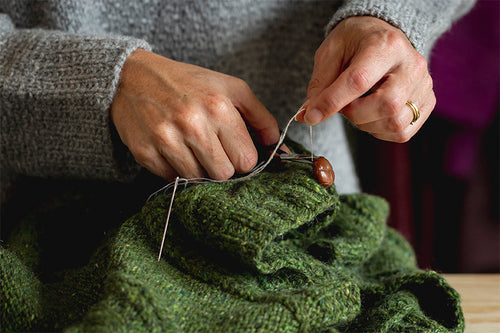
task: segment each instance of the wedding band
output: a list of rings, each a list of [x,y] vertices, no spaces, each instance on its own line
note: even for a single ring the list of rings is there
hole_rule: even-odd
[[[413,119],[410,124],[413,125],[420,117],[420,113],[417,107],[412,101],[408,100],[406,103],[406,105],[408,105],[412,111],[413,113]]]

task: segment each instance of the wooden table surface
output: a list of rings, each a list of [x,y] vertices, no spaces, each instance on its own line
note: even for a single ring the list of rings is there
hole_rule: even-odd
[[[466,325],[465,332],[470,333],[500,333],[500,274],[444,274],[444,276],[451,286],[458,291],[461,296]]]

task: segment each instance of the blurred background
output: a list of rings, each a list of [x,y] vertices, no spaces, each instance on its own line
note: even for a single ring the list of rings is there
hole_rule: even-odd
[[[437,100],[436,108],[424,126],[410,142],[403,144],[383,142],[359,131],[355,131],[357,165],[364,191],[385,197],[391,203],[391,214],[389,224],[400,231],[414,247],[421,267],[435,269],[442,272],[500,272],[499,141],[500,8],[500,0],[479,0],[472,11],[455,24],[437,43],[429,61]]]

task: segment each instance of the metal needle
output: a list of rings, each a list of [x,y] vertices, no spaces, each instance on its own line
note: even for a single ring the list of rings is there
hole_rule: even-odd
[[[160,261],[164,244],[167,229],[169,221],[170,215],[172,208],[173,203],[179,179],[179,177],[176,177],[172,194],[169,207],[165,225],[163,236],[159,253],[158,260],[159,261]]]

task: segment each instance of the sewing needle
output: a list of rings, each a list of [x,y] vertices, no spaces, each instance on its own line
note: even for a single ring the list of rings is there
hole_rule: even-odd
[[[174,199],[177,186],[178,185],[179,177],[176,177],[172,194],[171,198],[168,212],[165,225],[163,236],[159,253],[158,260],[159,261],[160,261],[164,244],[165,239],[171,211]]]

